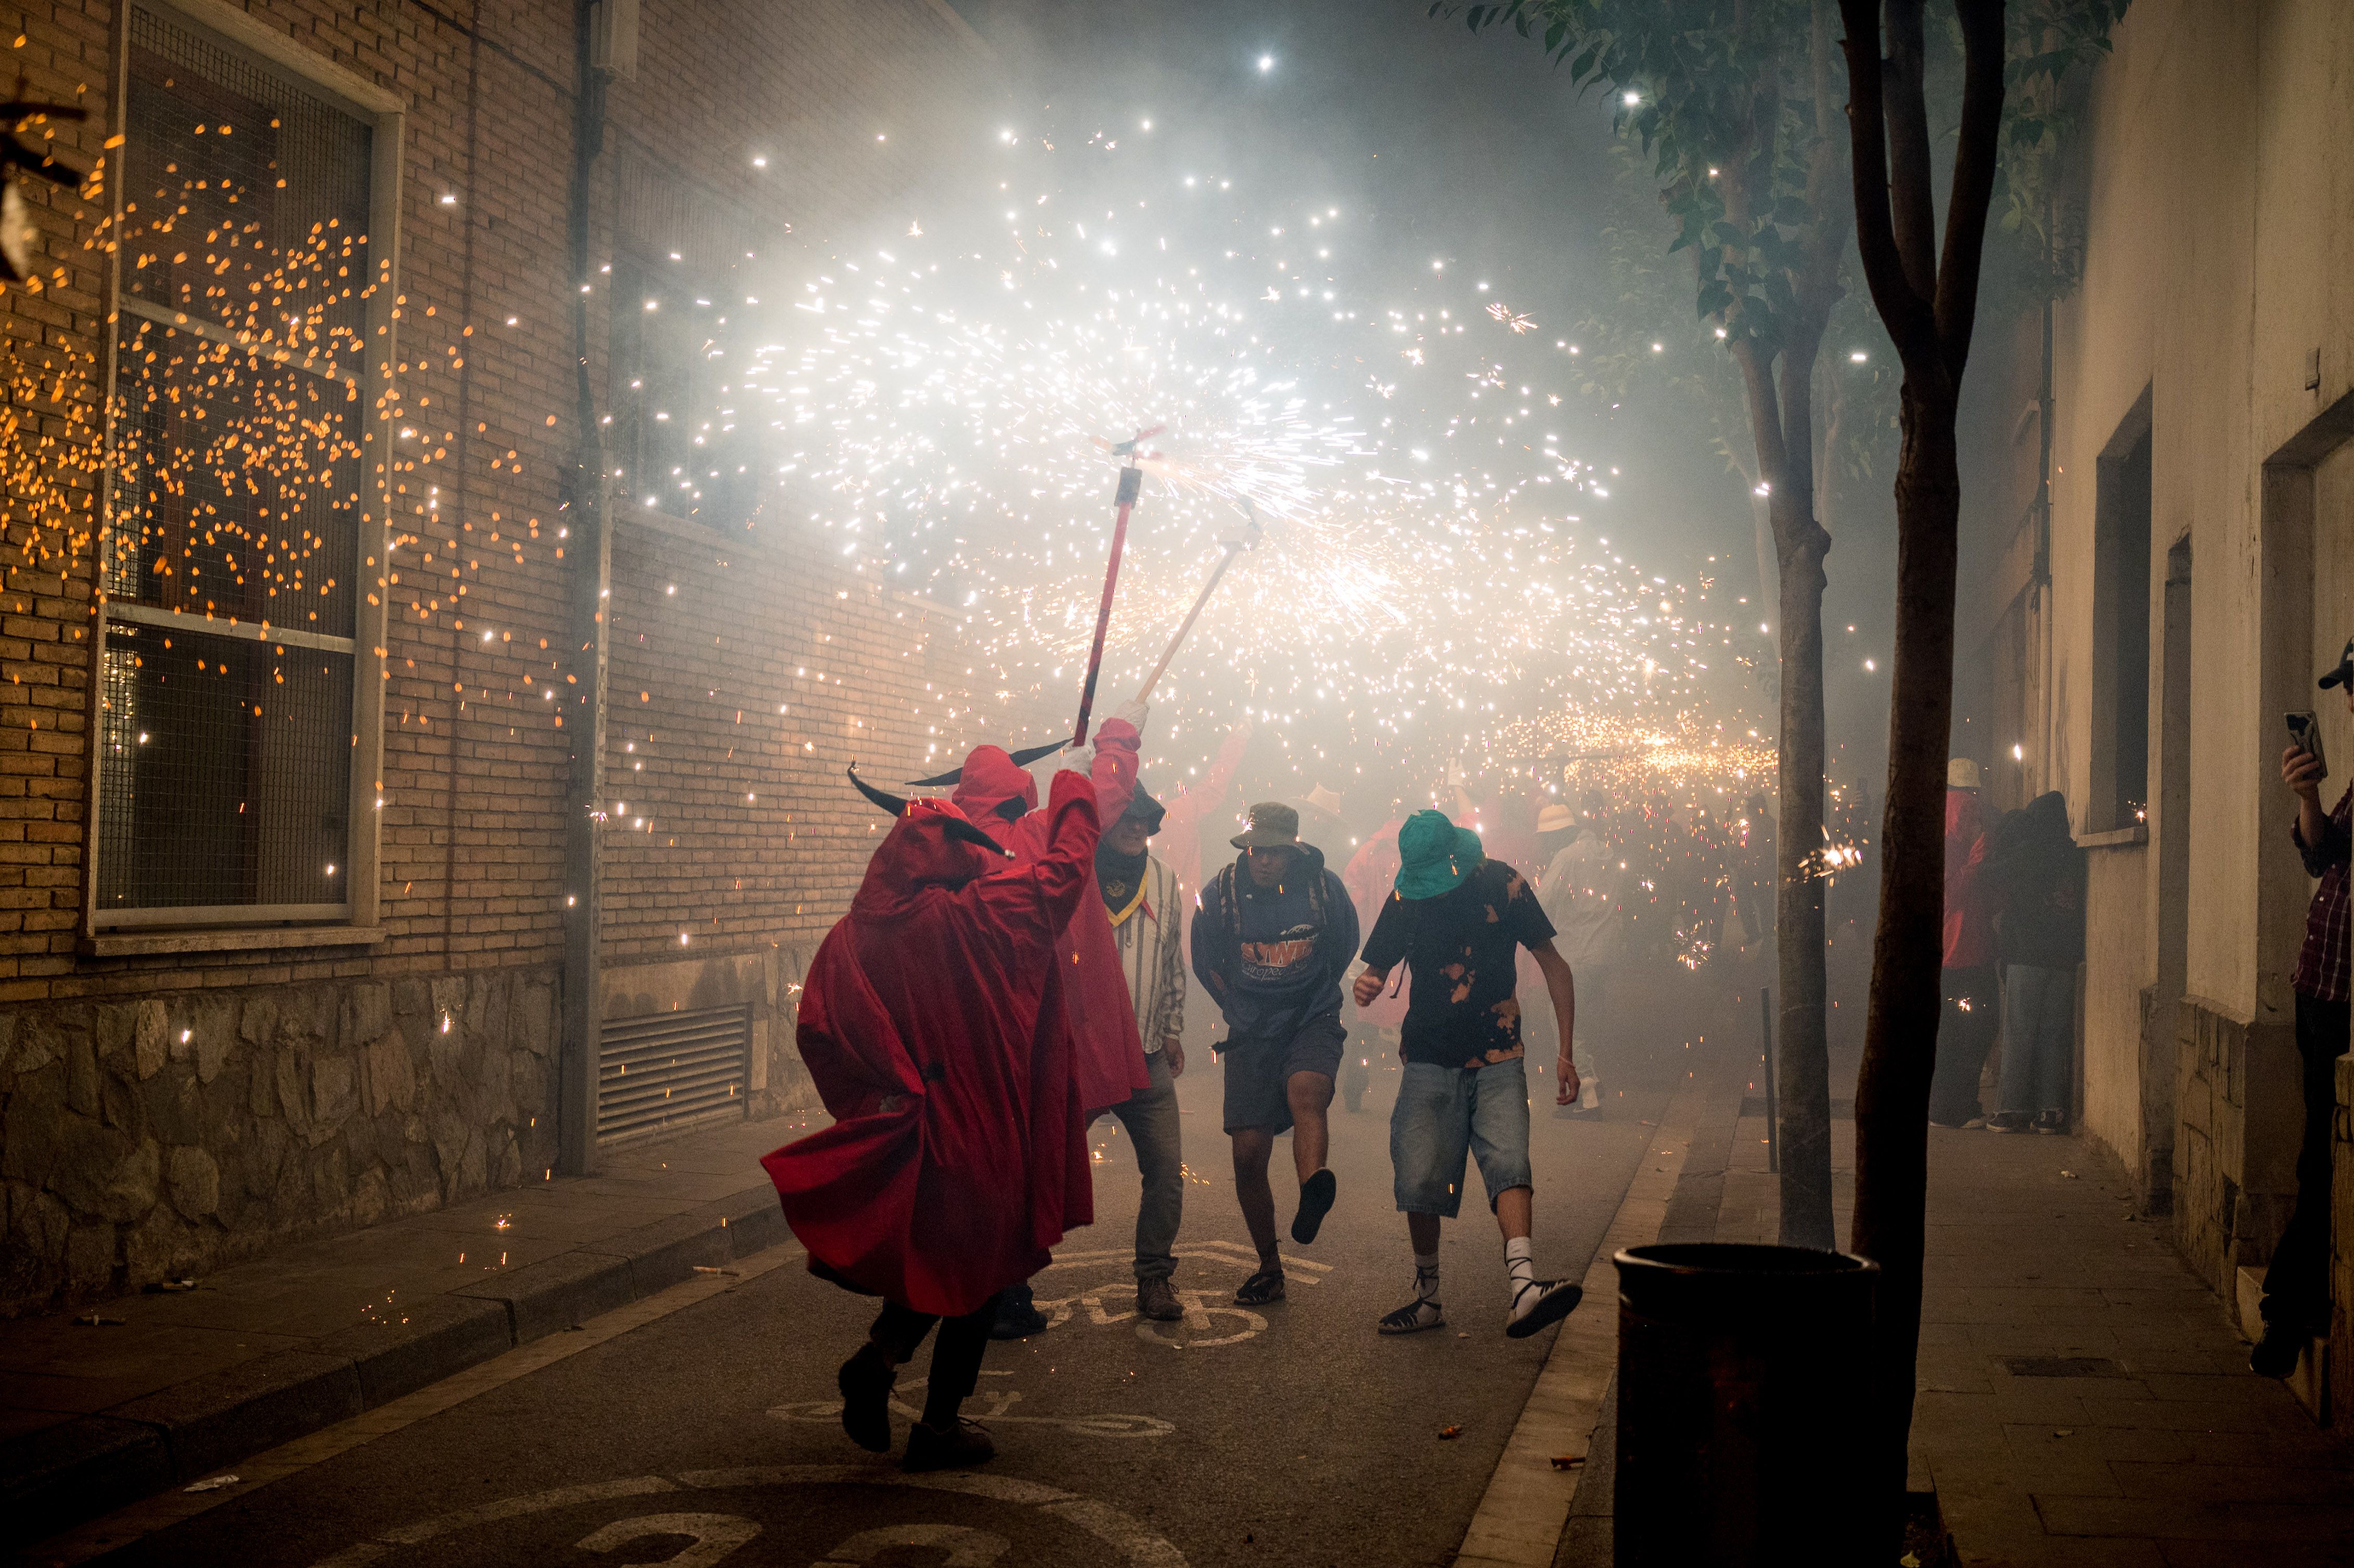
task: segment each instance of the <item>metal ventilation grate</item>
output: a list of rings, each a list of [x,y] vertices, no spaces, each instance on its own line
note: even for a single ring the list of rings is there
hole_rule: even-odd
[[[653,1135],[706,1122],[745,1116],[749,1036],[749,1009],[739,1007],[683,1011],[605,1022],[601,1035],[597,1132],[601,1142]]]

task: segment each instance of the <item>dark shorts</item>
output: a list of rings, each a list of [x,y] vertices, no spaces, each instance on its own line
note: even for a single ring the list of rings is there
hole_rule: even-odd
[[[1286,1088],[1291,1075],[1307,1071],[1332,1078],[1338,1072],[1348,1033],[1335,1013],[1313,1018],[1293,1033],[1270,1037],[1235,1036],[1225,1043],[1219,1050],[1223,1067],[1225,1130],[1230,1134],[1246,1129],[1281,1133],[1293,1126]]]

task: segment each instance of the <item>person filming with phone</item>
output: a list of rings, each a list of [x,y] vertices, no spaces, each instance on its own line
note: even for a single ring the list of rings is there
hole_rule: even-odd
[[[2290,1376],[2311,1337],[2327,1330],[2335,1059],[2348,1051],[2349,1012],[2349,851],[2354,851],[2354,782],[2349,784],[2326,816],[2319,803],[2319,789],[2328,771],[2314,713],[2286,715],[2291,742],[2282,755],[2282,778],[2299,799],[2292,836],[2309,874],[2318,879],[2308,910],[2305,938],[2292,978],[2296,1038],[2301,1062],[2305,1118],[2297,1164],[2297,1198],[2264,1278],[2261,1313],[2266,1327],[2249,1361],[2253,1371],[2276,1379]],[[2354,711],[2354,639],[2349,639],[2336,667],[2320,676],[2319,688],[2338,690],[2349,711]]]

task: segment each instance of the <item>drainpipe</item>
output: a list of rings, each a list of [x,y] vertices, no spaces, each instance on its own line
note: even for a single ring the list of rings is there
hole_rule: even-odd
[[[567,238],[575,354],[575,457],[560,514],[559,540],[571,565],[567,624],[567,694],[561,705],[565,738],[570,747],[564,875],[566,903],[558,1106],[558,1168],[567,1175],[588,1174],[594,1156],[601,1014],[599,938],[601,927],[601,760],[605,747],[610,556],[599,427],[590,373],[590,198],[603,133],[606,79],[592,64],[592,0],[576,0],[577,90]]]
[[[2047,194],[2046,217],[2047,283],[2041,315],[2041,375],[2038,404],[2040,441],[2039,487],[2034,506],[2035,538],[2031,578],[2037,613],[2039,694],[2041,745],[2038,759],[2039,794],[2060,787],[2052,777],[2053,735],[2052,673],[2053,618],[2051,567],[2053,454],[2052,421],[2056,302],[2049,281],[2052,260],[2054,205]]]

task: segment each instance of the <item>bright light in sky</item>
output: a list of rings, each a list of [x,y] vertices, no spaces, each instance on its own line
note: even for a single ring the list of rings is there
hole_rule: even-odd
[[[1624,103],[1628,106],[1633,106],[1639,102],[1639,93],[1629,90],[1623,96]]]
[[[1271,70],[1274,62],[1272,55],[1263,55],[1258,61],[1258,69],[1264,73]]]

